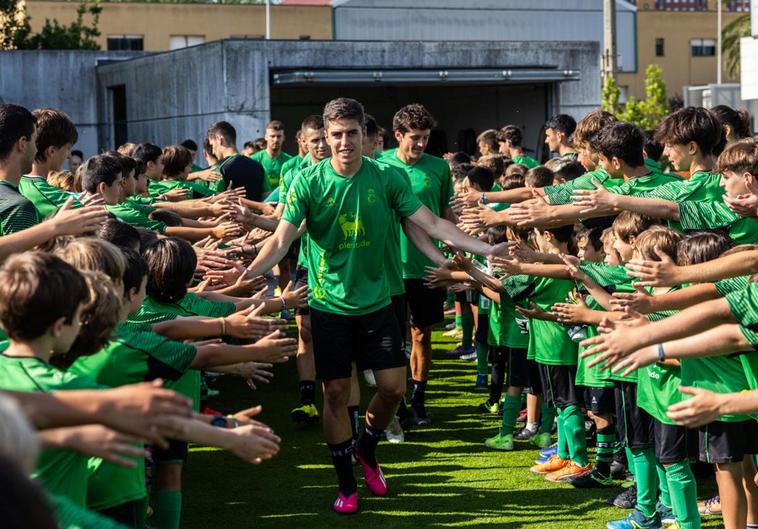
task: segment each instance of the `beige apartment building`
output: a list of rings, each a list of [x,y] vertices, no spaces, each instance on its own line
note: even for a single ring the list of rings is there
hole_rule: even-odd
[[[115,3],[103,2],[99,25],[100,33],[99,43],[102,50],[128,50],[165,51],[221,39],[238,37],[255,38],[264,38],[266,32],[265,23],[265,6],[258,4],[166,3]],[[271,37],[275,39],[310,39],[317,40],[332,39],[332,8],[327,5],[285,5],[271,5]],[[76,19],[77,2],[39,0],[28,0],[26,5],[33,31],[40,31],[46,19],[56,19],[62,24],[69,24]]]
[[[657,64],[661,66],[669,94],[682,94],[682,87],[686,85],[703,85],[717,82],[717,60],[716,56],[717,28],[717,15],[714,1],[708,2],[708,10],[693,11],[656,10],[652,0],[638,0],[637,25],[637,42],[638,58],[637,71],[633,73],[622,73],[618,75],[618,83],[625,91],[627,95],[642,99],[645,95],[645,70],[648,64]],[[723,14],[723,26],[744,13],[729,11],[725,8]],[[724,72],[722,82],[737,82],[738,79],[731,78]]]

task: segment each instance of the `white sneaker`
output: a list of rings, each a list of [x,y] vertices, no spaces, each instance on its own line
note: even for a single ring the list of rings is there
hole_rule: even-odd
[[[386,440],[391,443],[396,444],[404,442],[404,432],[400,424],[397,416],[395,416],[391,422],[385,430]]]
[[[377,385],[376,380],[374,374],[372,370],[365,370],[364,369],[363,374],[366,384],[370,387],[376,387]]]
[[[452,322],[448,324],[444,327],[448,330],[452,330],[456,328],[456,326],[455,322]]]

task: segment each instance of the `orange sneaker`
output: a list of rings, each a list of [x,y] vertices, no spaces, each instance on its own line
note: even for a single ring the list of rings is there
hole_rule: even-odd
[[[578,465],[572,461],[568,461],[570,462],[562,468],[546,475],[545,479],[552,482],[567,482],[574,478],[578,478],[587,474],[593,469],[591,463],[583,467]]]
[[[570,464],[572,462],[567,459],[561,459],[557,454],[553,454],[547,461],[543,463],[534,465],[530,469],[531,472],[541,474],[546,474],[557,471]]]

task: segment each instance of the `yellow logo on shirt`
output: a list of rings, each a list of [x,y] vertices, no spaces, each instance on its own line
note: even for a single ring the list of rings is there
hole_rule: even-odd
[[[327,197],[325,204],[325,207],[328,208],[332,208],[335,204],[336,202],[334,198],[330,196],[331,197]]]
[[[428,188],[432,187],[432,182],[431,178],[427,175],[425,175],[423,180],[425,189],[426,188]]]
[[[287,195],[287,203],[289,204],[293,204],[297,202],[298,198],[296,193],[295,190],[290,190],[290,191]]]
[[[346,239],[350,237],[356,238],[360,235],[365,235],[366,233],[365,228],[360,218],[352,213],[344,213],[339,216],[339,222],[343,235]]]
[[[373,204],[375,203],[377,199],[376,192],[374,188],[369,188],[367,191],[367,200],[369,204]]]

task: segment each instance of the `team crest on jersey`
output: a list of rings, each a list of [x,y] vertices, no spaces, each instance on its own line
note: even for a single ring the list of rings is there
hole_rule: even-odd
[[[425,189],[426,188],[428,188],[432,187],[432,182],[431,178],[427,175],[425,175],[423,180]]]
[[[334,198],[330,196],[331,197],[327,197],[327,198],[324,205],[327,208],[333,208],[336,203],[335,199]]]
[[[377,199],[376,190],[373,188],[369,188],[367,191],[367,201],[370,205],[375,203]]]

